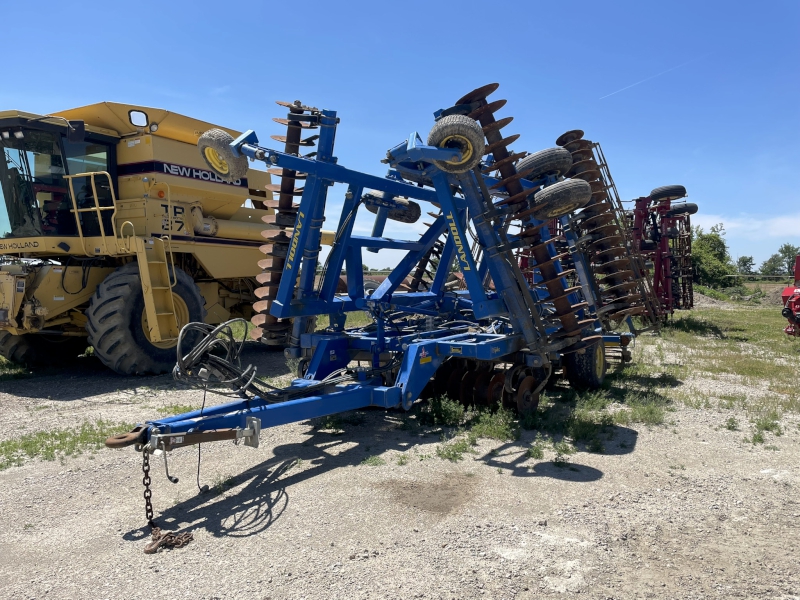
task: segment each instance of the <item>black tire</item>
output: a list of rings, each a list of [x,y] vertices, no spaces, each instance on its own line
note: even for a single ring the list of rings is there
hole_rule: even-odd
[[[0,331],[0,355],[12,362],[28,367],[45,366],[59,366],[76,359],[78,355],[83,354],[88,346],[87,338],[74,336],[57,336],[34,334],[29,334],[18,336],[6,331]]]
[[[650,194],[651,201],[668,200],[673,200],[685,197],[687,195],[685,187],[681,185],[670,185],[653,189]]]
[[[696,214],[698,212],[698,208],[697,204],[693,203],[685,203],[669,208],[671,209],[667,212],[667,216],[671,217],[685,214],[690,215]]]
[[[382,282],[369,278],[364,278],[363,284],[365,296],[373,294],[378,288]]]
[[[245,177],[248,170],[248,162],[245,156],[235,156],[229,145],[234,139],[231,135],[220,129],[211,129],[201,135],[197,143],[201,156],[212,171],[227,181],[233,181]]]
[[[388,215],[388,219],[404,223],[413,223],[417,222],[421,215],[421,209],[419,204],[405,198],[395,197],[392,202],[398,204],[398,207],[389,209]],[[364,204],[369,211],[376,214],[381,207],[379,203],[374,203],[369,201],[369,196],[382,200],[384,196],[384,192],[380,191],[372,191],[364,196],[365,200]]]
[[[462,154],[462,159],[456,162],[436,160],[434,164],[444,172],[457,174],[466,172],[478,165],[485,151],[485,138],[481,126],[474,120],[463,115],[448,115],[436,122],[428,135],[427,145],[437,147],[458,149]]]
[[[176,342],[167,342],[157,346],[150,342],[143,327],[142,318],[145,308],[138,263],[131,262],[116,270],[99,285],[92,297],[87,314],[88,341],[94,347],[95,355],[107,366],[118,373],[126,375],[158,374],[171,371],[176,362]],[[185,325],[184,320],[191,322],[203,322],[206,314],[203,297],[191,277],[180,269],[175,269],[176,284],[172,291],[185,303],[185,318],[179,318],[179,326]],[[187,352],[200,338],[200,332],[193,332],[184,338],[183,352]]]
[[[605,357],[604,345],[602,341],[599,341],[587,348],[583,354],[571,353],[564,356],[563,363],[565,374],[572,388],[582,391],[599,389],[604,381],[607,365]]]
[[[586,205],[591,198],[591,185],[585,181],[578,179],[571,179],[558,182],[537,192],[534,197],[534,217],[541,220],[556,218],[570,213]]]
[[[546,175],[564,175],[569,171],[572,165],[572,157],[569,151],[561,147],[555,147],[536,152],[520,160],[516,166],[517,173],[524,175],[526,179],[533,180],[539,179]]]

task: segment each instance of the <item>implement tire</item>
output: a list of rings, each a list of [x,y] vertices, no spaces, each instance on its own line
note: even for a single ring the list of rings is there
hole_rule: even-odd
[[[172,370],[176,362],[176,350],[177,340],[152,344],[144,325],[145,305],[138,263],[130,262],[113,272],[96,289],[87,312],[88,341],[94,348],[95,354],[105,365],[119,374],[128,375],[161,374]],[[173,291],[179,329],[189,322],[203,322],[206,314],[204,300],[192,278],[181,269],[175,269],[174,276],[178,279]],[[184,338],[184,352],[200,339],[200,332],[193,332]]]
[[[583,354],[571,353],[564,356],[563,361],[564,371],[570,386],[579,391],[595,390],[600,388],[604,380],[607,366],[604,345],[602,339],[586,349]]]
[[[685,187],[681,185],[669,185],[653,189],[650,194],[651,201],[670,200],[674,200],[688,196],[687,195]]]
[[[533,181],[549,174],[556,175],[564,175],[569,171],[572,166],[573,162],[572,156],[569,151],[561,147],[555,147],[542,150],[534,153],[520,160],[516,165],[517,173],[522,175],[527,179]]]
[[[206,163],[213,172],[226,181],[234,181],[245,177],[248,170],[248,161],[246,156],[235,156],[229,144],[235,140],[231,135],[220,129],[211,129],[201,135],[197,143],[201,155]]]
[[[567,179],[544,188],[536,193],[534,197],[534,218],[541,220],[546,220],[563,216],[585,206],[591,198],[592,193],[590,184],[580,179]]]
[[[448,115],[439,120],[430,131],[427,141],[427,145],[442,148],[452,148],[460,151],[462,155],[461,161],[449,161],[435,160],[434,164],[444,172],[457,174],[466,172],[478,165],[485,151],[485,138],[481,126],[474,120],[463,115]]]
[[[35,334],[29,334],[18,336],[6,331],[0,331],[0,355],[10,361],[27,367],[46,366],[56,367],[76,359],[78,355],[83,354],[88,346],[87,338],[74,336],[58,336]]]
[[[421,215],[421,208],[419,204],[406,198],[396,197],[392,200],[398,206],[389,209],[387,218],[394,221],[411,224],[416,223],[419,219]],[[381,207],[375,203],[369,202],[369,197],[364,203],[367,209],[376,215]],[[371,196],[377,198],[380,202],[385,196],[384,192],[375,190],[369,192],[367,196]]]

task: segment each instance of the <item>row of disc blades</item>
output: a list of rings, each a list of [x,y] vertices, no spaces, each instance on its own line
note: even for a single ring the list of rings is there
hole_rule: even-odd
[[[282,275],[291,239],[285,230],[293,228],[297,217],[299,205],[294,203],[294,197],[302,196],[303,188],[296,187],[297,182],[306,179],[306,174],[283,168],[270,168],[269,174],[280,178],[280,183],[267,185],[267,190],[279,198],[263,202],[266,207],[274,209],[274,214],[262,218],[265,222],[277,228],[264,230],[262,234],[266,243],[259,248],[267,256],[258,263],[263,272],[256,277],[260,286],[255,292],[258,300],[254,305],[255,314],[251,320],[256,327],[250,332],[253,338],[269,345],[282,346],[286,345],[291,327],[291,319],[277,319],[268,312],[276,296]],[[301,155],[301,147],[313,147],[318,135],[303,136],[307,133],[318,127],[301,116],[320,112],[316,108],[303,105],[299,100],[291,103],[278,101],[278,105],[288,109],[287,118],[273,118],[274,122],[287,127],[286,135],[273,135],[271,139],[284,144],[284,152],[291,155],[311,157],[314,153]]]
[[[571,130],[557,137],[556,144],[568,150],[573,158],[573,165],[567,176],[585,180],[592,186],[592,195],[590,201],[576,217],[577,232],[589,257],[592,274],[601,296],[599,313],[606,319],[615,323],[628,316],[643,315],[646,311],[641,283],[628,249],[624,231],[619,227],[614,205],[608,193],[609,186],[605,181],[593,151],[595,144],[584,137],[584,132],[580,130]]]
[[[482,126],[486,141],[485,155],[492,154],[494,161],[484,172],[489,173],[495,172],[499,181],[492,188],[505,188],[507,195],[498,205],[511,205],[515,218],[523,219],[531,213],[528,199],[535,190],[523,188],[520,179],[525,175],[517,172],[516,163],[528,153],[510,151],[509,146],[519,138],[519,134],[503,135],[502,130],[513,121],[513,117],[496,119],[495,113],[505,106],[506,100],[488,100],[489,96],[498,89],[499,84],[493,83],[476,89],[460,98],[455,105],[470,105],[471,109],[467,116],[476,120]],[[578,312],[587,305],[583,303],[573,305],[568,297],[571,290],[564,287],[565,276],[569,275],[556,262],[566,256],[551,256],[548,247],[550,240],[543,240],[540,231],[543,224],[524,228],[520,236],[526,243],[525,254],[542,277],[539,285],[546,287],[549,297],[547,301],[551,303],[560,328],[550,338],[581,336],[583,330],[593,319],[580,320]],[[584,337],[584,342],[591,341]]]

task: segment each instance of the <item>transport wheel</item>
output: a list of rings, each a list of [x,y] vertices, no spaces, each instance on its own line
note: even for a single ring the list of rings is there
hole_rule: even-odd
[[[592,193],[590,184],[580,179],[570,179],[556,183],[537,192],[534,196],[534,217],[540,220],[545,220],[563,216],[585,206],[591,198]]]
[[[109,275],[98,287],[92,297],[87,314],[88,341],[94,348],[96,356],[107,366],[118,373],[126,375],[143,374],[157,374],[171,371],[175,364],[177,340],[166,340],[156,343],[150,341],[138,264],[130,262]],[[179,331],[188,322],[203,322],[206,314],[204,300],[192,278],[181,269],[175,269],[176,284],[172,291]],[[200,338],[201,332],[192,332],[184,338],[184,351],[188,351]]]
[[[232,181],[245,177],[248,169],[247,156],[235,156],[229,144],[235,140],[231,135],[220,129],[211,129],[202,134],[198,140],[197,145],[204,160],[212,171],[227,181]]]
[[[564,370],[571,387],[582,391],[599,389],[604,381],[606,370],[605,348],[602,341],[599,341],[582,353],[571,353],[564,356]]]
[[[474,120],[462,115],[449,115],[436,122],[429,134],[427,142],[429,146],[455,149],[461,152],[462,158],[458,161],[447,161],[437,160],[433,163],[444,172],[457,174],[466,172],[478,165],[485,150],[485,138],[481,126]]]
[[[540,395],[534,391],[538,385],[536,378],[532,376],[528,376],[523,379],[518,388],[516,394],[516,406],[517,410],[520,415],[528,415],[534,413],[538,407]]]
[[[687,214],[688,215],[692,215],[698,213],[698,208],[697,204],[693,203],[685,203],[669,208],[671,209],[667,212],[667,216],[670,217]]]
[[[27,367],[44,366],[57,366],[74,359],[80,354],[84,353],[88,345],[87,337],[65,336],[56,336],[36,334],[14,335],[7,331],[0,331],[0,355],[10,361]]]
[[[379,287],[381,282],[374,279],[364,279],[363,283],[364,291],[365,296],[368,296],[374,293]]]
[[[570,170],[573,161],[572,156],[569,151],[561,147],[555,147],[536,152],[520,160],[516,166],[517,173],[522,175],[529,180],[535,180],[547,175],[564,175]]]
[[[651,201],[668,200],[673,200],[685,197],[687,195],[685,187],[681,185],[669,185],[653,189],[650,194]]]
[[[388,219],[404,223],[416,223],[421,215],[421,208],[419,204],[405,198],[395,197],[392,201],[400,206],[389,209],[387,217]],[[367,200],[364,204],[370,212],[377,214],[380,206]],[[382,199],[385,193],[381,191],[372,191],[367,195]]]

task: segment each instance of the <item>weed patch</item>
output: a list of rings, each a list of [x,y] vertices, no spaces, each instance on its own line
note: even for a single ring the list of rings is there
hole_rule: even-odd
[[[381,466],[386,464],[385,460],[379,456],[373,455],[364,459],[360,464],[367,466]]]
[[[21,465],[25,459],[38,458],[49,461],[70,456],[82,454],[85,450],[96,450],[104,446],[105,439],[111,435],[131,430],[133,424],[117,423],[98,419],[94,421],[86,421],[76,428],[65,429],[52,431],[42,431],[21,436],[17,438],[0,442],[0,470],[13,466]]]

